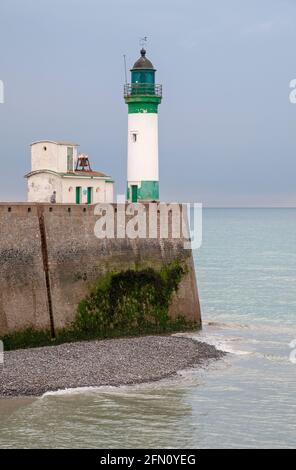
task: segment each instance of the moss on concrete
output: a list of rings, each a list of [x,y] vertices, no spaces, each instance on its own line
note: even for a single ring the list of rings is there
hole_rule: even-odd
[[[49,330],[38,331],[31,328],[2,337],[5,350],[59,344],[72,341],[142,335],[147,334],[161,334],[192,329],[194,325],[181,316],[173,320],[169,317],[169,308],[173,293],[177,291],[180,283],[187,270],[185,264],[175,261],[158,269],[147,267],[108,273],[104,276],[99,278],[91,287],[88,296],[79,303],[75,320],[68,328],[57,330],[55,339],[52,339]]]
[[[122,271],[118,273],[109,273],[102,278],[93,286],[89,295],[81,301],[78,307],[78,314],[73,326],[80,332],[96,332],[105,336],[115,330],[120,331],[129,331],[136,330],[140,332],[153,327],[165,331],[171,322],[169,315],[169,307],[172,295],[176,291],[185,272],[185,268],[177,261],[161,268],[159,271],[150,268]]]

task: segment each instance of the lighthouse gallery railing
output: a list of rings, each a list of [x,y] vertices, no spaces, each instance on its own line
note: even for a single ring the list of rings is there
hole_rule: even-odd
[[[162,97],[162,85],[156,84],[148,84],[137,83],[133,84],[128,84],[124,85],[124,97],[127,97],[137,95],[151,95],[155,96]]]

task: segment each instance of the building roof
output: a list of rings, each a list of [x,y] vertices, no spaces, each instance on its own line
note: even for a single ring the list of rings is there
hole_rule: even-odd
[[[146,51],[143,47],[140,52],[141,53],[141,57],[136,61],[132,69],[130,70],[144,69],[148,69],[155,70],[153,65],[151,61],[146,57]]]
[[[64,173],[61,175],[65,176],[73,177],[71,176],[79,177],[109,177],[105,174],[100,172],[94,171],[80,170],[76,170],[73,172]]]
[[[25,177],[27,178],[36,174],[44,173],[48,173],[53,174],[62,178],[76,178],[97,179],[102,179],[108,181],[112,181],[111,177],[103,173],[95,171],[77,171],[65,173],[55,172],[57,171],[46,169],[40,169],[38,170],[32,171],[26,174]]]
[[[43,140],[38,140],[40,141],[35,141],[30,144],[31,146],[36,144],[43,143],[52,143],[57,145],[74,146],[76,147],[80,145],[79,144],[67,141],[61,141]]]

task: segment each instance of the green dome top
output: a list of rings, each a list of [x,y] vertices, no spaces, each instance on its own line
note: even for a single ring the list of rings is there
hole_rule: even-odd
[[[130,70],[137,70],[141,69],[150,70],[155,70],[153,65],[149,59],[147,59],[146,55],[146,51],[143,47],[140,52],[141,53],[141,57],[136,61],[132,69]]]

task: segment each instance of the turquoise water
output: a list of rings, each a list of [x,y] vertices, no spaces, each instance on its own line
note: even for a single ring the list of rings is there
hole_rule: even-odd
[[[296,325],[296,209],[209,209],[204,211],[203,224],[203,243],[200,251],[194,253],[199,281],[200,292],[204,314],[208,318],[216,317],[222,320],[244,322],[248,324],[265,322],[277,324]]]
[[[212,364],[207,369],[181,371],[177,377],[152,384],[130,387],[92,389],[51,394],[33,401],[0,402],[0,447],[90,447],[94,448],[135,447],[253,448],[294,448],[296,443],[296,365],[289,360],[291,350],[289,343],[296,338],[296,209],[209,209],[204,211],[203,243],[200,250],[194,253],[204,322],[204,330],[192,336],[216,345],[229,352],[225,359]]]

